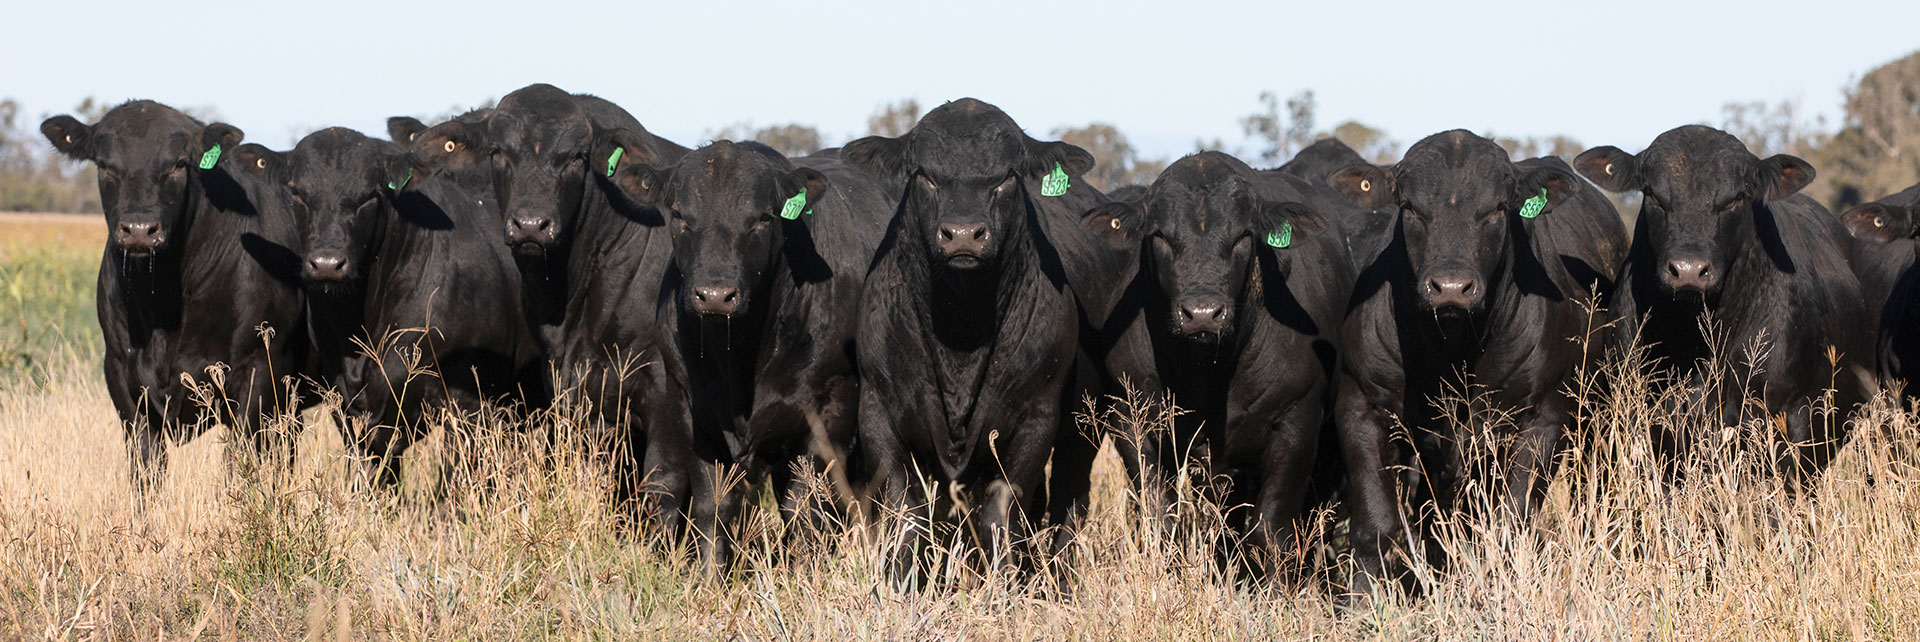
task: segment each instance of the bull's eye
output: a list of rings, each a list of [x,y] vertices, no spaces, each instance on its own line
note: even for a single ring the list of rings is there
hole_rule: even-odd
[[[759,233],[765,230],[768,226],[769,220],[764,218],[760,218],[750,225],[750,231],[754,233]]]
[[[1017,177],[1013,175],[1009,175],[993,189],[993,196],[996,198],[1003,198],[1010,195],[1017,182]]]
[[[1604,165],[1603,170],[1604,174],[1611,177],[1614,173],[1614,164],[1610,162]]]
[[[265,163],[264,158],[257,159],[255,164],[257,168],[261,169],[265,169]]]
[[[457,146],[456,142],[449,140],[444,143],[444,148],[445,152],[450,153],[454,152]]]
[[[1364,192],[1370,192],[1371,188],[1370,180],[1362,179],[1359,184],[1360,190]]]
[[[1872,221],[1873,227],[1879,228],[1884,226],[1884,221],[1882,217],[1876,216]]]
[[[916,182],[924,189],[928,191],[937,191],[937,186],[932,179],[924,174],[918,174],[916,177]]]
[[[1117,230],[1121,228],[1121,221],[1117,218],[1110,218],[1109,222],[1110,228]]]

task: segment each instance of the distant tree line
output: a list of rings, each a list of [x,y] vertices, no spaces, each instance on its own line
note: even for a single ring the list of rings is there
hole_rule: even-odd
[[[1797,101],[1727,103],[1717,125],[1747,143],[1758,154],[1793,153],[1813,163],[1819,174],[1806,193],[1837,210],[1920,183],[1920,51],[1868,71],[1847,87],[1841,121],[1831,128],[1823,119],[1806,119]],[[1256,110],[1238,120],[1243,139],[1235,145],[1219,138],[1195,141],[1194,150],[1218,150],[1234,154],[1257,167],[1276,167],[1316,140],[1332,137],[1344,142],[1370,161],[1389,164],[1398,158],[1403,144],[1380,129],[1351,119],[1319,129],[1314,92],[1305,89],[1283,99],[1272,91],[1259,94]],[[92,165],[64,162],[37,134],[35,121],[24,123],[16,100],[0,100],[0,211],[99,212],[100,206]],[[1143,156],[1115,124],[1095,120],[1084,125],[1056,127],[1048,135],[1087,149],[1098,161],[1085,180],[1101,190],[1150,182],[1174,159]],[[786,123],[761,126],[742,121],[706,132],[709,139],[758,140],[787,155],[807,155],[839,143],[808,123]],[[1516,137],[1483,132],[1504,146],[1516,160],[1544,156],[1572,158],[1585,148],[1581,141],[1562,135]],[[908,98],[881,105],[868,119],[865,135],[899,136],[911,128],[924,112],[917,99]],[[74,116],[94,123],[110,106],[89,98],[74,108]],[[422,120],[431,125],[467,111],[457,106]],[[1636,195],[1615,195],[1615,202],[1630,216]],[[188,109],[195,117],[212,118],[209,109]],[[1631,146],[1649,141],[1602,141]]]
[[[1835,210],[1878,198],[1920,182],[1920,51],[1868,71],[1844,91],[1843,111],[1837,126],[1831,129],[1822,119],[1805,120],[1796,101],[1786,101],[1770,106],[1762,102],[1736,103],[1725,106],[1723,128],[1741,138],[1757,154],[1789,153],[1802,157],[1816,167],[1816,180],[1804,191]]]
[[[12,98],[0,99],[0,211],[93,213],[101,211],[94,167],[89,164],[69,164],[48,145],[38,131],[38,120],[23,123],[19,103]],[[73,116],[94,123],[109,107],[88,98],[74,108]]]

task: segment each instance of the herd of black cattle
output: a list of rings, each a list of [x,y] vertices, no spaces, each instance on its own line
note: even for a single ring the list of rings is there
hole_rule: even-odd
[[[312,133],[286,153],[247,143],[233,125],[201,123],[154,101],[126,102],[90,126],[61,115],[41,126],[59,152],[95,164],[110,233],[97,286],[108,390],[126,428],[138,495],[163,471],[167,443],[215,420],[246,434],[290,397],[311,405],[322,388],[338,392],[349,438],[381,481],[435,409],[493,403],[537,413],[563,394],[584,401],[613,439],[620,494],[670,530],[692,529],[720,557],[749,489],[766,482],[784,499],[799,464],[848,478],[863,511],[931,502],[917,475],[952,489],[980,543],[1025,542],[1040,524],[1070,525],[1084,513],[1099,435],[1075,425],[1082,398],[1110,408],[1123,387],[1170,397],[1186,414],[1142,443],[1116,440],[1134,477],[1153,489],[1194,464],[1225,480],[1234,523],[1256,551],[1291,552],[1305,511],[1335,496],[1347,506],[1357,582],[1389,575],[1388,552],[1445,509],[1473,474],[1460,432],[1497,418],[1514,451],[1479,480],[1520,521],[1539,503],[1569,438],[1573,379],[1612,349],[1638,345],[1656,382],[1697,387],[1714,376],[1735,392],[1711,403],[1725,426],[1761,417],[1785,427],[1768,461],[1793,480],[1817,473],[1845,441],[1847,413],[1914,361],[1920,278],[1914,271],[1917,187],[1836,216],[1800,192],[1815,170],[1795,156],[1757,157],[1731,135],[1700,125],[1674,128],[1636,155],[1611,147],[1515,163],[1495,142],[1459,129],[1421,139],[1393,166],[1371,165],[1340,143],[1323,140],[1280,168],[1258,171],[1226,153],[1202,152],[1177,160],[1151,185],[1102,194],[1081,179],[1095,160],[1075,145],[1032,139],[998,108],[970,98],[943,104],[901,137],[869,137],[798,159],[756,143],[719,141],[691,150],[651,134],[627,111],[605,100],[535,84],[443,124],[391,118],[388,142],[336,127]],[[1732,354],[1767,341],[1763,357],[1709,370],[1708,312]],[[1631,243],[1614,205],[1595,188],[1643,195]],[[229,365],[211,406],[188,401],[213,382],[208,364]],[[1648,426],[1671,456],[1691,439],[1676,428]],[[1481,392],[1463,409],[1435,400],[1468,385]],[[725,469],[743,471],[747,484],[717,484]],[[423,365],[440,374],[430,385],[410,375]],[[1040,548],[1066,545],[1065,528]]]

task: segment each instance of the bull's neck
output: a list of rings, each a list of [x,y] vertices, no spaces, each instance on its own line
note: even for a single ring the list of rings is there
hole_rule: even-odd
[[[329,362],[321,367],[330,367],[333,362],[353,356],[359,352],[352,342],[353,337],[367,331],[368,323],[365,312],[370,295],[364,283],[340,292],[328,293],[309,291],[307,311],[309,334],[317,353]],[[368,337],[377,344],[382,337]]]
[[[1483,315],[1482,328],[1514,328],[1520,319],[1522,305],[1529,289],[1550,288],[1559,289],[1551,273],[1561,269],[1558,250],[1547,234],[1515,216],[1510,223],[1507,251],[1493,272],[1488,275],[1486,306]],[[1524,266],[1539,273],[1526,276],[1539,282],[1523,286],[1519,270]]]
[[[931,249],[922,247],[928,260],[932,286],[928,289],[925,312],[945,346],[962,349],[976,347],[992,341],[998,328],[1014,309],[1030,271],[1037,269],[1038,257],[1024,224],[1017,233],[1007,235],[998,260],[992,265],[968,271],[959,271],[933,263]]]
[[[431,248],[439,238],[431,231],[409,221],[399,213],[398,206],[389,206],[380,218],[372,235],[365,259],[367,266],[364,303],[367,310],[388,311],[391,307],[379,304],[396,291],[411,287],[421,273],[408,265],[441,259],[442,255]],[[377,322],[385,319],[373,319]]]
[[[571,233],[564,249],[567,278],[566,298],[571,302],[599,294],[592,291],[598,283],[627,280],[612,278],[611,274],[595,279],[597,272],[608,270],[630,270],[637,266],[629,264],[646,257],[639,249],[646,245],[650,234],[664,230],[663,222],[649,222],[635,219],[661,216],[657,211],[626,211],[607,194],[608,187],[595,178],[581,200],[576,227]]]
[[[1757,221],[1763,217],[1770,222],[1776,221],[1779,214],[1771,211],[1763,205],[1756,205],[1750,222],[1741,232],[1740,251],[1733,253],[1730,264],[1726,268],[1725,277],[1716,295],[1707,299],[1705,308],[1719,315],[1732,315],[1734,320],[1744,316],[1744,306],[1735,307],[1718,294],[1729,292],[1756,293],[1770,292],[1773,280],[1783,271],[1792,271],[1792,266],[1776,266],[1767,246],[1769,241],[1762,238]],[[1737,298],[1742,303],[1771,298],[1762,296]],[[1777,233],[1773,242],[1784,243]],[[1778,250],[1784,255],[1786,251],[1783,247]]]

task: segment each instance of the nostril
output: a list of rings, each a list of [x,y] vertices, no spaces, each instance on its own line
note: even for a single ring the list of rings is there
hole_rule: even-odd
[[[1472,281],[1467,281],[1464,285],[1461,290],[1463,294],[1471,294],[1475,290],[1477,283]]]
[[[973,232],[972,236],[974,240],[980,240],[984,238],[986,234],[986,230],[983,228],[976,228]]]
[[[313,258],[308,261],[310,267],[316,274],[326,274],[335,273],[343,271],[345,264],[345,260],[337,257],[331,257],[323,256]]]
[[[724,302],[731,303],[735,301],[737,297],[737,292],[728,292],[725,297]]]

